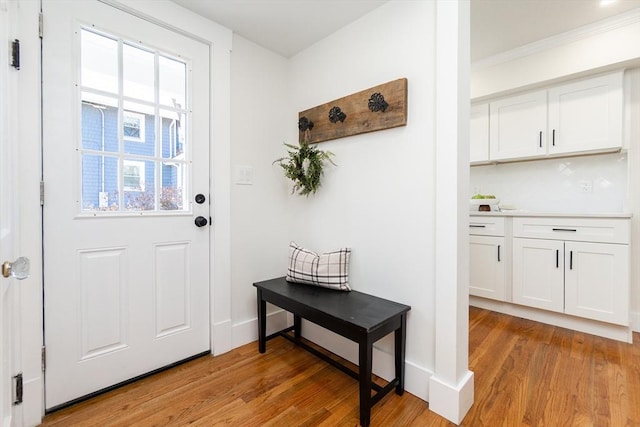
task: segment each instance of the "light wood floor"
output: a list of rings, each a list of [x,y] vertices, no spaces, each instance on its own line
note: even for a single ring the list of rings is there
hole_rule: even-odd
[[[241,426],[358,426],[358,388],[355,380],[280,337],[268,342],[266,354],[259,354],[255,342],[218,357],[204,357],[47,416],[43,426],[211,426],[218,425]],[[596,427],[640,426],[640,336],[635,333],[633,345],[613,341],[471,307],[470,312],[470,369],[475,372],[475,403],[463,421],[462,426],[559,426]],[[402,397],[391,393],[372,409],[372,426],[454,426],[428,409],[428,404],[406,392]]]

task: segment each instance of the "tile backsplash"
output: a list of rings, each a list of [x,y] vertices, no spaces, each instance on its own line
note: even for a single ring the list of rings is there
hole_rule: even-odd
[[[521,210],[544,212],[579,213],[615,213],[627,211],[627,153],[615,153],[587,156],[540,160],[470,167],[470,196],[477,193],[486,194],[494,194],[500,201],[501,205],[510,205],[514,208]]]

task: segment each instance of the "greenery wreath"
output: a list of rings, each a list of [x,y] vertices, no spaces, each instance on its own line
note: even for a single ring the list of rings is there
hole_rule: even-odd
[[[315,194],[321,183],[320,181],[323,174],[323,169],[325,162],[329,162],[335,166],[337,165],[330,159],[334,154],[328,151],[323,151],[304,143],[299,146],[290,145],[291,144],[283,144],[290,149],[287,156],[277,159],[273,163],[278,163],[283,169],[286,177],[292,180],[294,185],[292,189],[292,195],[297,191],[301,195]]]

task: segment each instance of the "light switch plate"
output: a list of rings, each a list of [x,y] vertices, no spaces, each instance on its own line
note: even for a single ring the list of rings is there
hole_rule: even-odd
[[[244,165],[235,165],[234,168],[234,183],[237,185],[253,185],[253,170],[252,166]]]

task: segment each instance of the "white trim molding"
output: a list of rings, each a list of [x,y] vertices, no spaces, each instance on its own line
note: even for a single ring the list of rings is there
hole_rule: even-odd
[[[434,376],[430,377],[429,387],[430,393],[429,408],[440,415],[457,424],[460,424],[474,401],[474,373],[468,370],[461,380],[456,384],[450,384]]]

